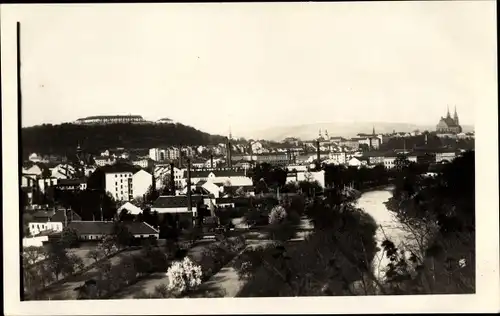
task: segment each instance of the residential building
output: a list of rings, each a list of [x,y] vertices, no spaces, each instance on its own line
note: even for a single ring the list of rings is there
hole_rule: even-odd
[[[339,145],[342,146],[348,147],[348,148],[357,150],[359,147],[359,142],[357,138],[353,138],[349,139],[343,140],[339,142]]]
[[[262,143],[258,141],[253,141],[255,142],[252,142],[250,146],[251,146],[251,152],[254,154],[262,154],[264,149],[264,147]]]
[[[196,216],[198,207],[202,204],[204,204],[204,197],[200,195],[192,195],[192,201],[191,205],[192,209],[190,213],[188,210],[188,196],[160,196],[153,204],[151,208],[151,212],[158,212],[159,214],[170,213],[182,213],[186,214],[187,213]]]
[[[149,149],[149,158],[153,160],[158,162],[165,161],[166,157],[166,151],[165,149],[157,148],[153,148]]]
[[[98,157],[94,157],[94,161],[97,166],[100,167],[101,167],[114,164],[118,161],[113,157],[104,157],[100,156]]]
[[[209,180],[214,183],[219,184],[224,184],[232,186],[238,186],[253,185],[252,179],[246,175],[246,170],[223,168],[225,169],[205,170],[193,170],[191,173],[191,180],[193,184],[195,184],[203,180],[207,181]],[[187,174],[187,170],[183,176],[182,183],[182,187],[186,186]]]
[[[166,159],[173,160],[179,159],[180,155],[180,151],[179,148],[175,147],[170,147],[165,150],[166,155]]]
[[[39,211],[34,214],[32,221],[28,223],[28,227],[30,235],[33,236],[39,235],[40,233],[48,231],[55,232],[60,232],[70,223],[75,220],[81,220],[81,217],[75,212],[71,210],[60,209],[56,211]]]
[[[154,164],[154,160],[153,160],[150,158],[142,158],[144,159],[140,159],[132,161],[132,164],[141,168],[146,169],[151,168]]]
[[[314,182],[312,181],[317,181],[321,187],[325,188],[325,172],[324,170],[318,171],[300,171],[294,170],[289,172],[288,171],[286,183],[291,183],[305,181]]]
[[[142,197],[146,194],[153,183],[153,175],[142,169],[133,174],[132,179],[132,189],[130,193],[132,197],[132,199],[135,199],[139,197]]]
[[[117,209],[117,214],[119,214],[124,210],[128,211],[129,214],[136,215],[140,214],[143,210],[141,208],[130,202],[126,202]]]
[[[154,175],[156,183],[156,188],[160,188],[166,185],[168,180],[170,177],[170,165],[166,164],[164,165],[156,165],[154,169]],[[179,188],[183,186],[183,181],[185,170],[187,169],[174,167],[174,177],[175,185],[178,189]]]
[[[133,175],[140,169],[134,166],[127,164],[121,164],[117,164],[104,167],[101,169],[104,174],[105,191],[111,194],[114,199],[120,201],[128,201],[134,199],[135,193],[133,190]]]
[[[456,158],[457,154],[455,151],[445,151],[441,152],[436,152],[435,155],[435,161],[436,163],[440,163],[444,161],[450,162],[454,160]]]
[[[329,155],[328,159],[328,163],[339,165],[342,164],[342,165],[346,163],[347,161],[347,153],[345,152],[330,152]]]
[[[91,116],[77,119],[73,124],[86,125],[95,125],[118,124],[124,124],[128,123],[139,124],[149,123],[148,121],[144,120],[142,116],[138,115],[109,115],[107,116]]]
[[[43,179],[39,179],[37,180],[39,191],[44,194],[48,187],[55,187],[58,183],[60,180],[56,178],[44,178]]]
[[[388,155],[384,157],[384,165],[387,169],[391,169],[397,166],[398,165],[397,162],[398,156],[401,154],[391,154],[393,155]],[[417,163],[418,159],[417,160],[417,155],[412,154],[410,155],[405,155],[407,160],[411,163]]]
[[[286,152],[282,153],[276,152],[277,153],[258,154],[233,156],[231,161],[237,162],[242,161],[246,161],[260,163],[268,163],[274,165],[278,165],[283,166],[292,163],[296,163],[296,154],[291,152]]]
[[[74,177],[77,172],[76,168],[71,165],[67,164],[60,164],[55,167],[51,169],[51,176],[52,178],[65,179],[70,179]]]
[[[85,190],[86,190],[87,186],[86,180],[87,179],[84,178],[80,179],[60,179],[55,186],[58,190],[70,191]]]
[[[167,118],[163,118],[158,120],[154,123],[159,124],[175,124],[175,122],[171,119]]]
[[[45,168],[38,164],[29,164],[25,166],[23,166],[22,173],[22,174],[37,177],[35,178],[41,177]]]
[[[112,234],[115,223],[111,221],[73,221],[67,226],[76,231],[80,240],[87,241],[100,240],[106,236]],[[153,238],[158,239],[159,237],[159,231],[145,222],[122,222],[134,238],[139,239]]]
[[[31,155],[30,153],[28,160],[34,163],[42,162],[43,159],[42,159],[41,155],[40,155],[36,153],[32,153]]]
[[[367,161],[362,159],[360,158],[362,157],[353,157],[349,159],[347,163],[348,166],[356,167],[360,168],[359,167],[367,165]]]

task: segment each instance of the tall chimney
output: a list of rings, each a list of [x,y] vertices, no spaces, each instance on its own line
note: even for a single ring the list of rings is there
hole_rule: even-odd
[[[319,140],[316,141],[317,151],[317,157],[318,167],[321,161],[320,156],[320,144]]]
[[[179,164],[179,169],[182,169],[182,146],[181,144],[178,146],[179,150],[179,156],[178,160]]]
[[[175,178],[174,163],[170,163],[170,178],[171,194],[175,196],[175,188],[176,190],[175,183]]]
[[[227,167],[230,168],[231,168],[232,164],[231,149],[231,144],[229,136],[227,139]]]
[[[101,197],[100,207],[101,221],[103,221],[103,212],[102,207],[103,197],[101,193],[100,199]]]
[[[187,162],[187,204],[188,212],[192,212],[192,203],[191,184],[191,175],[190,160],[188,157]]]
[[[210,166],[213,170],[214,166],[213,155],[210,155]]]

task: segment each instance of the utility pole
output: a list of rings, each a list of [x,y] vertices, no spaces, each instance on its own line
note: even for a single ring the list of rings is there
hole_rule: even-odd
[[[179,147],[179,156],[178,160],[179,164],[179,169],[182,169],[182,144],[179,144],[178,149]]]
[[[175,196],[176,190],[175,182],[174,169],[174,163],[170,163],[170,179],[171,193],[174,197]]]
[[[187,162],[187,206],[188,212],[192,214],[192,203],[191,184],[191,175],[190,160],[188,157]],[[195,218],[193,218],[193,223],[195,220]]]

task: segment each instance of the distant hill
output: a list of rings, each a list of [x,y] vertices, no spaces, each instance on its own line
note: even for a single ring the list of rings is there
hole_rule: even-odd
[[[242,133],[245,138],[254,139],[262,139],[280,141],[288,137],[296,137],[306,141],[318,137],[319,128],[323,134],[326,129],[329,136],[333,136],[352,137],[359,133],[371,133],[374,126],[377,133],[389,133],[394,131],[401,132],[410,132],[417,129],[421,131],[427,130],[430,131],[435,131],[435,125],[423,125],[400,123],[376,122],[333,122],[329,123],[321,123],[300,125],[280,126],[259,130]],[[465,132],[473,131],[473,126],[462,126]]]
[[[42,154],[68,154],[74,151],[79,143],[87,152],[98,153],[104,149],[121,147],[130,149],[143,148],[150,148],[174,145],[203,145],[219,143],[226,141],[223,136],[207,134],[192,127],[179,124],[121,124],[99,125],[79,125],[68,123],[57,125],[47,124],[23,128],[21,134],[22,151],[24,157],[34,152]]]

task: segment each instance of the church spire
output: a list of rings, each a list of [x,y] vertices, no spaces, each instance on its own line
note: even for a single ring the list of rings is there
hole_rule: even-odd
[[[454,118],[453,118],[456,124],[459,125],[459,120],[456,108],[456,107],[455,105],[454,112]]]
[[[450,111],[449,110],[449,106],[447,106],[447,116],[445,117],[450,118],[451,118]]]

